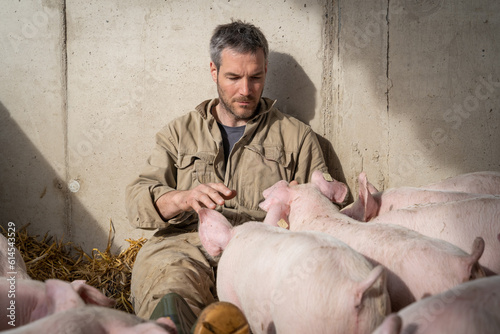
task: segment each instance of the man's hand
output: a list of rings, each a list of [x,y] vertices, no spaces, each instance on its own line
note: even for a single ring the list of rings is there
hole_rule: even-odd
[[[206,184],[201,184],[190,190],[182,191],[178,190],[169,192],[161,196],[155,203],[156,208],[164,220],[169,219],[177,215],[182,212],[193,210],[197,212],[202,208],[215,209],[217,205],[224,205],[225,201],[235,197],[237,192],[228,188],[222,183],[208,183]]]

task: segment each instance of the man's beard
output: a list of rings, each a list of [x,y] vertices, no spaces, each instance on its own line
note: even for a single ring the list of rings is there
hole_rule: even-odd
[[[250,115],[245,117],[246,116],[238,115],[236,112],[232,107],[231,104],[221,90],[219,84],[217,84],[217,89],[219,97],[219,102],[224,109],[233,116],[235,120],[245,120],[247,121],[253,118],[257,112],[258,107],[259,103],[257,103],[254,110],[252,110]],[[251,102],[254,100],[250,98],[241,97],[243,98],[236,99],[235,102]],[[260,96],[259,99],[260,101]]]

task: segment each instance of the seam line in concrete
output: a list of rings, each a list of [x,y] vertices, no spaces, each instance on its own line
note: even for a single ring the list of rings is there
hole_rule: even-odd
[[[72,212],[72,206],[71,195],[67,188],[67,184],[70,177],[69,168],[70,170],[69,161],[69,143],[68,128],[69,124],[68,101],[68,64],[67,41],[67,11],[66,0],[62,0],[62,13],[61,17],[62,21],[62,52],[61,56],[62,66],[63,112],[64,149],[65,172],[64,189],[64,195],[65,223],[64,221],[66,237],[70,239],[72,238],[71,220]]]
[[[386,108],[387,118],[387,138],[390,138],[390,126],[389,122],[390,116],[390,90],[392,86],[390,76],[390,0],[387,0],[387,11],[386,15],[387,31],[386,68],[386,83],[387,81],[386,90],[386,104],[387,110]],[[388,175],[390,175],[390,166],[389,162],[390,152],[390,141],[389,139],[387,143],[386,166]],[[388,177],[384,179],[386,179],[386,184],[389,178]]]

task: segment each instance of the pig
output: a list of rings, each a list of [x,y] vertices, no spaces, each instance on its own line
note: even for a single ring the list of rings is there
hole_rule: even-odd
[[[482,171],[480,172],[476,172],[464,174],[449,178],[442,181],[422,186],[422,188],[429,189],[465,192],[483,194],[500,195],[500,172],[490,171]]]
[[[424,334],[443,333],[466,334],[470,333],[493,334],[500,333],[500,276],[492,276],[463,283],[442,293],[423,299],[404,308],[396,314],[390,314],[385,320],[373,334],[397,334],[401,333]],[[401,322],[398,327],[397,321]]]
[[[66,310],[58,313],[53,314],[26,325],[13,327],[2,333],[9,334],[37,334],[41,333],[62,334],[86,334],[90,333],[95,334],[177,334],[178,332],[173,321],[169,318],[160,318],[155,321],[147,321],[132,314],[117,310],[98,306],[86,306]]]
[[[450,191],[432,190],[420,188],[403,187],[390,189],[383,192],[371,193],[372,187],[368,181],[365,174],[361,173],[359,177],[359,199],[351,206],[340,211],[357,220],[399,225],[416,231],[427,236],[445,240],[463,249],[467,249],[476,236],[481,236],[485,241],[485,250],[479,262],[483,267],[487,275],[500,274],[500,196]]]
[[[7,278],[0,278],[0,309],[1,311],[0,330],[4,330],[10,328],[12,320],[18,326],[22,326],[52,314],[63,311],[68,309],[80,307],[89,304],[109,307],[114,305],[115,301],[107,297],[94,287],[87,285],[84,281],[80,280],[70,283],[55,279],[50,279],[44,282],[29,279],[29,280],[18,279],[15,276]]]
[[[315,170],[310,183],[291,186],[285,181],[280,181],[263,192],[265,200],[259,205],[267,214],[265,220],[269,224],[278,217],[283,217],[283,210],[287,211],[289,228],[293,231],[303,231],[314,230],[329,234],[344,242],[371,260],[374,265],[383,264],[388,270],[388,288],[391,299],[392,309],[396,311],[423,297],[441,292],[470,279],[484,276],[484,272],[477,262],[484,249],[484,239],[476,238],[472,245],[472,255],[445,241],[428,237],[404,227],[391,224],[373,223],[362,223],[340,213],[339,209],[332,203],[328,193],[323,194],[319,189],[328,188],[328,182]]]
[[[9,229],[8,236],[8,240],[4,235],[0,234],[0,277],[3,277],[15,275],[17,279],[29,279],[30,277],[27,272],[27,268],[22,256],[18,249],[14,245],[15,241],[14,236],[16,234]]]
[[[388,212],[375,218],[371,222],[375,223],[399,225],[416,231],[427,236],[445,240],[463,249],[472,243],[476,236],[482,237],[485,242],[485,248],[479,262],[487,275],[493,275],[500,274],[500,197],[496,196],[471,198],[457,201],[412,206]]]
[[[350,217],[360,221],[369,221],[374,218],[387,212],[415,205],[463,200],[481,197],[482,198],[489,198],[493,197],[500,198],[500,196],[485,195],[475,193],[429,189],[414,187],[403,187],[393,188],[380,192],[376,191],[376,188],[367,180],[366,173],[362,172],[358,178],[359,196],[357,200],[349,206],[342,209],[341,213],[348,215]]]
[[[365,258],[344,243],[326,234],[317,232],[294,232],[259,222],[247,222],[234,228],[223,215],[216,210],[202,209],[199,212],[199,236],[204,247],[210,256],[217,256],[221,254],[218,266],[216,287],[219,299],[233,304],[239,307],[245,315],[254,334],[261,333],[371,333],[391,310],[385,282],[385,272],[382,266],[373,267]]]

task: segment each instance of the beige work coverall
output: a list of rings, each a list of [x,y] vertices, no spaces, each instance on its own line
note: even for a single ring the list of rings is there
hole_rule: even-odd
[[[251,220],[263,221],[265,214],[258,206],[263,199],[261,192],[280,180],[304,182],[309,182],[314,169],[328,172],[317,137],[309,126],[288,115],[283,114],[274,107],[274,101],[262,97],[256,116],[247,123],[243,136],[234,146],[225,166],[222,138],[217,122],[209,111],[218,103],[218,99],[204,101],[189,113],[173,121],[157,133],[155,147],[142,172],[126,189],[126,209],[131,224],[137,228],[158,229],[154,236],[147,241],[137,255],[132,274],[131,297],[136,314],[148,319],[159,300],[168,292],[176,292],[184,297],[195,313],[216,300],[214,269],[216,263],[204,250],[197,233],[197,214],[193,211],[183,213],[167,221],[161,219],[153,204],[162,195],[173,190],[188,190],[202,183],[215,183],[222,182],[229,188],[237,191],[236,197],[226,201],[224,206],[216,208],[235,226]]]

